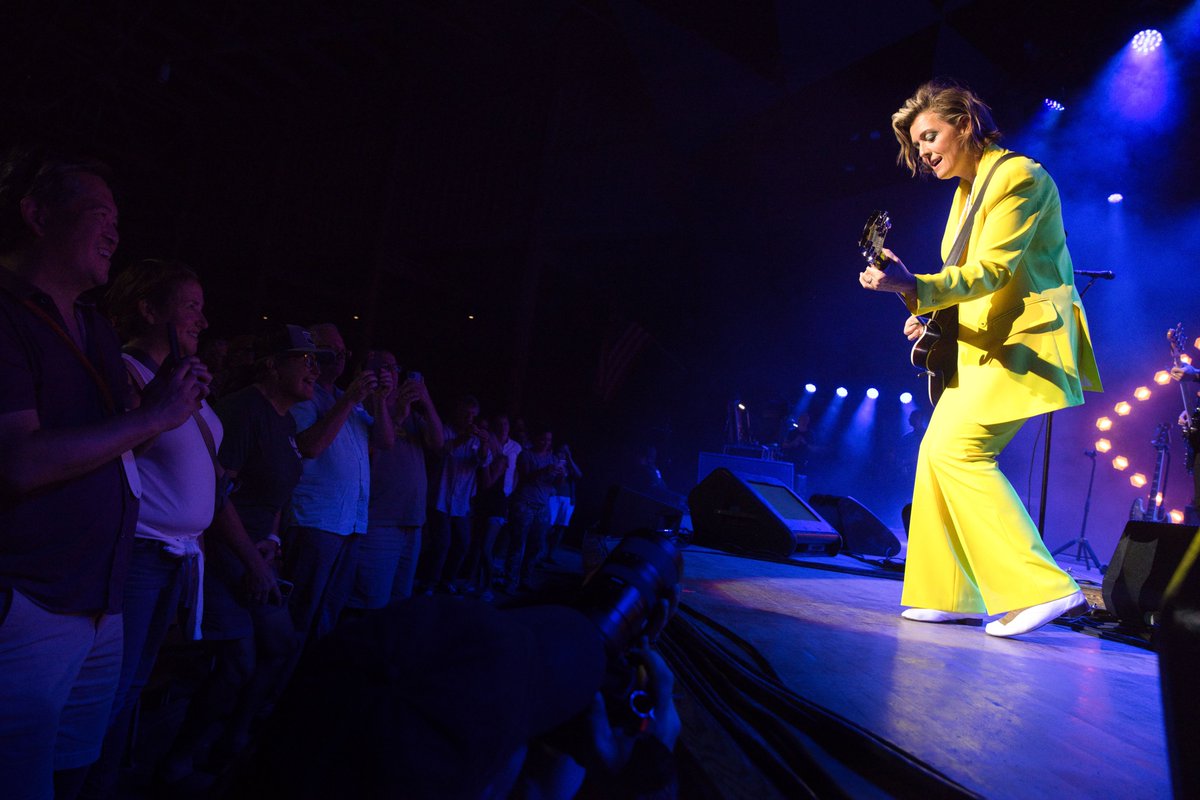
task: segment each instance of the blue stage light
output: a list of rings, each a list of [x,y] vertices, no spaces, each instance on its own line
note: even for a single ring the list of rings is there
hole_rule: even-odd
[[[913,399],[913,395],[909,392],[903,392],[900,396],[901,403],[906,405],[912,403]]]
[[[817,387],[811,383],[807,383],[805,386],[805,391],[810,394],[817,392]]]
[[[848,396],[848,390],[844,387],[838,387],[836,390],[836,395],[841,398],[844,398]]]
[[[1141,31],[1134,36],[1131,44],[1134,51],[1141,55],[1147,54],[1159,48],[1163,42],[1163,36],[1158,30],[1152,29],[1147,29]]]
[[[875,388],[872,387],[867,390],[866,394],[868,398],[873,399],[877,399],[879,395],[879,391]]]
[[[1111,204],[1118,204],[1122,202],[1124,198],[1122,194],[1118,193],[1112,193],[1107,197],[1107,201]]]
[[[1044,104],[1047,109],[1054,111],[1061,112],[1065,110],[1065,106],[1059,101],[1049,98],[1044,98]]]

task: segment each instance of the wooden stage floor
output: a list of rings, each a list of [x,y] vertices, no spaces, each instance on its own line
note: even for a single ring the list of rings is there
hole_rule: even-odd
[[[971,793],[990,798],[1168,798],[1170,787],[1156,653],[1146,649],[1053,624],[1015,640],[990,637],[977,625],[937,625],[905,621],[899,616],[901,587],[899,580],[818,568],[863,565],[844,556],[796,558],[786,563],[750,559],[693,546],[685,550],[683,605],[734,632],[760,653],[789,691],[858,725],[950,778]],[[772,788],[750,781],[744,795],[766,800]],[[687,738],[690,725],[701,724],[685,700],[681,709]],[[1099,573],[1083,574],[1069,558],[1060,562],[1079,577],[1099,580]]]

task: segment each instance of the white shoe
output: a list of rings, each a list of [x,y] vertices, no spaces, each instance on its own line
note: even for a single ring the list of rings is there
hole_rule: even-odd
[[[985,616],[979,613],[955,612],[917,608],[908,608],[903,611],[901,616],[906,619],[923,622],[940,623],[956,622],[966,620],[981,620]]]
[[[985,627],[985,632],[993,636],[1006,637],[1014,636],[1030,632],[1039,628],[1077,607],[1087,603],[1082,591],[1077,591],[1068,596],[1007,614],[1002,618],[989,623]]]

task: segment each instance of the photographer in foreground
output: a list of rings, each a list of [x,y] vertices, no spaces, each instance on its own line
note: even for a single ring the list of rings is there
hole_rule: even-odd
[[[594,774],[606,787],[632,787],[643,794],[674,789],[671,749],[680,729],[671,698],[673,677],[647,643],[663,626],[677,597],[680,562],[673,541],[642,531],[626,538],[570,605],[548,604],[498,610],[484,603],[444,596],[418,597],[343,624],[304,661],[263,738],[263,745],[230,789],[237,796],[283,797],[438,798],[570,798]]]

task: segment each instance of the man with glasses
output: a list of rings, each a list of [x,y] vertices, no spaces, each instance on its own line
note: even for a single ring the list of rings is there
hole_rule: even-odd
[[[330,323],[314,325],[310,330],[321,356],[321,368],[311,401],[300,403],[291,409],[297,428],[296,442],[304,459],[302,477],[291,498],[288,535],[284,542],[285,570],[295,587],[291,601],[292,618],[302,641],[310,634],[318,639],[331,631],[350,596],[356,569],[356,552],[360,540],[366,532],[370,485],[369,447],[392,448],[395,431],[384,399],[393,387],[394,375],[388,370],[362,370],[343,391],[335,385],[345,371],[350,354],[337,327]]]

